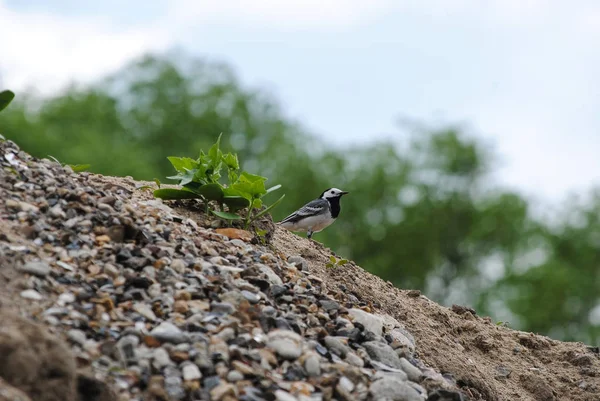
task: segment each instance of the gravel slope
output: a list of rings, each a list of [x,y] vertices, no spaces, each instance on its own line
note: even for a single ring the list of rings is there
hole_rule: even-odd
[[[6,355],[0,368],[0,399],[11,391],[34,400],[356,400],[600,400],[600,361],[597,350],[578,343],[564,343],[498,326],[464,307],[443,308],[415,291],[400,291],[352,263],[336,268],[325,267],[331,251],[278,228],[266,219],[261,225],[270,231],[263,245],[239,231],[208,228],[216,224],[191,203],[161,203],[131,179],[74,172],[53,162],[33,159],[7,140],[0,142],[0,306],[0,355]]]

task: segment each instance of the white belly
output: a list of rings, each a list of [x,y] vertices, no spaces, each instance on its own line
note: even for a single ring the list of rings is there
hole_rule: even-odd
[[[320,216],[314,216],[308,217],[298,222],[294,223],[282,223],[281,226],[291,231],[299,231],[304,232],[310,229],[314,232],[319,232],[330,225],[335,221],[331,216],[324,215]]]

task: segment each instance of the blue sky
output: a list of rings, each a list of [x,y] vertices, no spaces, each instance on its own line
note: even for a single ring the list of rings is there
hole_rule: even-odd
[[[16,39],[0,41],[0,70],[2,86],[18,89],[30,85],[48,94],[71,80],[85,82],[110,72],[129,60],[149,50],[163,51],[176,45],[193,54],[231,62],[247,85],[266,87],[280,99],[287,113],[332,144],[361,143],[377,137],[403,138],[395,122],[401,116],[432,122],[460,123],[495,145],[503,161],[496,179],[534,198],[552,204],[564,199],[569,192],[579,192],[600,185],[600,51],[600,3],[594,1],[488,0],[423,0],[419,1],[369,0],[250,0],[170,0],[82,2],[74,0],[0,0],[0,37]]]

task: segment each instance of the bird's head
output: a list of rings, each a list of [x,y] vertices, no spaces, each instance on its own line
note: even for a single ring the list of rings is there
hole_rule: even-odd
[[[323,199],[326,199],[339,198],[344,195],[348,194],[350,192],[339,190],[341,189],[333,188],[329,188],[322,193],[320,197]]]

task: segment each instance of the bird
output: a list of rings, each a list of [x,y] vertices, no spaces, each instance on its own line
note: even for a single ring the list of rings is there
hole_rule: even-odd
[[[319,198],[313,200],[303,206],[285,218],[277,224],[290,231],[307,232],[307,238],[311,240],[313,234],[321,231],[335,222],[341,211],[340,200],[343,195],[349,194],[349,192],[341,190],[337,188],[329,188],[322,192]]]

